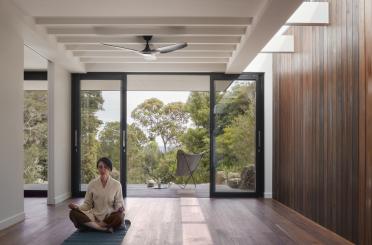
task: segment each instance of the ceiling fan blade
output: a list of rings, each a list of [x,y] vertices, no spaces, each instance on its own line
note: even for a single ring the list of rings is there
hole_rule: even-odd
[[[115,48],[123,50],[126,50],[134,52],[142,55],[142,52],[138,50],[133,49],[121,46],[114,45],[103,43],[101,43],[102,45]]]
[[[157,56],[156,58],[155,54],[143,54],[142,52],[142,55],[146,61],[153,61],[157,60]]]
[[[187,43],[178,43],[180,44],[171,45],[163,47],[158,48],[153,51],[155,51],[161,53],[167,53],[175,51],[187,47]]]

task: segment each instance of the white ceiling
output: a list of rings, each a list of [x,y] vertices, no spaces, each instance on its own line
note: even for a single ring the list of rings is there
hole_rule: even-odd
[[[262,5],[265,3],[265,0],[155,0],[148,0],[62,0],[13,0],[29,14],[33,16],[72,17],[80,16],[89,17],[102,17],[113,16],[136,17],[140,16],[181,17],[239,17],[254,16]]]
[[[33,18],[34,24],[60,45],[71,62],[79,62],[86,71],[119,71],[152,72],[156,71],[171,72],[217,72],[238,73],[242,71],[270,39],[294,11],[302,1],[298,0],[168,0],[153,1],[149,0],[62,0],[13,0],[22,11]],[[188,42],[187,48],[166,54],[160,54],[156,61],[145,61],[139,54],[103,46],[99,42],[109,43],[142,50],[145,46],[141,35],[154,35],[153,42],[155,48],[181,42]]]

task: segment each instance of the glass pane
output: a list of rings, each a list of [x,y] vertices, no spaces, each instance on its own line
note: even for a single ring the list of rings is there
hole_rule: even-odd
[[[48,94],[47,90],[25,90],[24,93],[24,181],[26,190],[47,190],[48,154],[48,120],[47,116],[48,112],[48,104],[47,100]],[[27,85],[32,89],[32,81],[27,81]],[[46,81],[44,81],[46,85]]]
[[[215,116],[215,127],[214,131],[215,143],[215,152],[217,161],[215,178],[216,192],[255,192],[256,186],[256,147],[255,143],[256,121],[256,81],[234,80],[236,81],[215,81],[215,99],[216,101],[214,110]]]
[[[210,103],[209,94],[210,80],[209,76],[157,75],[129,75],[128,80],[128,87],[127,98],[128,103],[127,114],[127,162],[128,196],[147,197],[180,197],[184,196],[193,197],[209,197],[210,166],[209,155],[209,123]],[[177,176],[177,154],[178,150],[195,154],[206,152],[193,173],[193,179],[189,178],[187,186],[183,186],[189,176]]]
[[[98,175],[96,164],[97,160],[102,157],[107,157],[111,159],[113,163],[113,170],[111,174],[113,178],[120,180],[120,89],[121,81],[83,81],[81,83],[80,99],[81,121],[81,191],[86,190],[86,185],[94,178]]]

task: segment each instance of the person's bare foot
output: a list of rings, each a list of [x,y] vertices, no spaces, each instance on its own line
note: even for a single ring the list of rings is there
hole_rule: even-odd
[[[101,221],[96,221],[98,225],[102,227],[103,228],[107,228],[107,224],[105,222]]]
[[[105,222],[101,221],[96,218],[95,221],[99,226],[103,228],[107,228],[107,224]]]

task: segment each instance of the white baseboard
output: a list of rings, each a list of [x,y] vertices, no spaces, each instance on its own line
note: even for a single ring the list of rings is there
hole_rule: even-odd
[[[25,213],[23,212],[21,212],[5,219],[1,220],[0,221],[0,230],[2,230],[8,228],[8,227],[20,222],[24,220],[25,218]]]
[[[272,192],[265,192],[264,194],[264,198],[271,199],[272,197]]]
[[[48,197],[48,204],[53,205],[59,204],[60,203],[70,198],[71,197],[71,193],[69,192],[62,194],[55,197]]]

